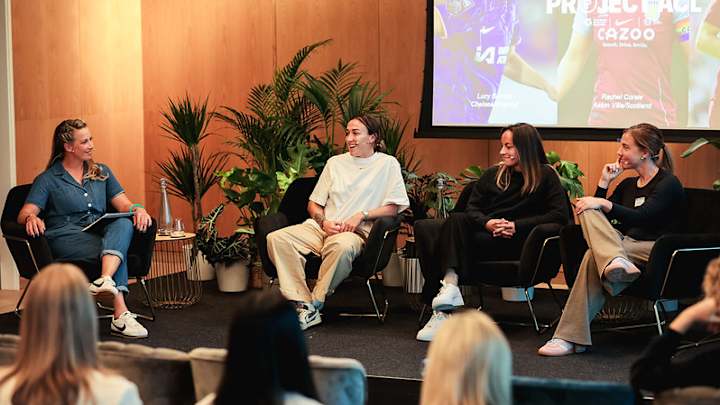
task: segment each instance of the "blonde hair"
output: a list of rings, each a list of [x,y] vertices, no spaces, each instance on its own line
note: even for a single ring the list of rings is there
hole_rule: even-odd
[[[703,282],[703,291],[705,296],[708,297],[714,298],[720,307],[720,257],[714,259],[709,262],[707,268]]]
[[[48,170],[58,159],[62,159],[65,153],[64,148],[65,144],[74,142],[75,138],[74,131],[87,127],[87,125],[83,120],[77,119],[70,119],[62,121],[55,129],[53,136],[51,155],[47,167]],[[110,176],[102,173],[101,167],[94,160],[90,159],[85,165],[86,170],[83,176],[84,179],[104,181]]]
[[[512,358],[509,345],[503,334],[489,316],[477,311],[467,311],[454,316],[445,322],[430,345],[425,376],[422,387],[420,405],[510,405],[512,401],[511,381],[512,371]]]
[[[14,377],[13,404],[33,405],[52,404],[76,405],[81,392],[90,396],[89,376],[91,371],[98,370],[96,348],[98,329],[95,307],[87,289],[88,280],[79,268],[73,265],[56,263],[46,266],[32,281],[28,288],[28,296],[20,325],[20,339],[16,359],[8,374],[0,380],[0,385]]]

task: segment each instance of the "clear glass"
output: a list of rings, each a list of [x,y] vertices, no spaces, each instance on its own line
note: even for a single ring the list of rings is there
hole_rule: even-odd
[[[182,219],[178,218],[174,218],[172,229],[170,235],[172,237],[180,238],[178,237],[183,237],[185,236],[184,231],[184,225]]]

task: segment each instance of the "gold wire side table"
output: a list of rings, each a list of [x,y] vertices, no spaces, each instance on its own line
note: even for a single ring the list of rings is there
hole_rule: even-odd
[[[198,266],[196,261],[197,251],[195,240],[195,234],[186,232],[183,237],[173,237],[156,235],[154,252],[151,267],[147,278],[147,285],[152,301],[150,305],[167,309],[180,309],[198,302],[202,294],[202,284]]]

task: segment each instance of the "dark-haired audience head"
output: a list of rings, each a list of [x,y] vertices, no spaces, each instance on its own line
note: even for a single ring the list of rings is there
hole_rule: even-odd
[[[81,270],[74,265],[55,263],[43,268],[28,287],[26,303],[20,325],[20,339],[15,363],[0,383],[14,377],[15,389],[12,399],[14,404],[75,404],[81,392],[90,393],[89,373],[97,368],[96,346],[98,329],[95,306],[87,288],[89,282]]]
[[[673,171],[673,165],[672,158],[664,142],[663,134],[661,130],[653,125],[648,123],[642,123],[630,127],[624,130],[621,140],[621,145],[618,151],[619,162],[624,169],[630,168],[635,169],[647,161],[653,162],[657,166],[671,172]]]
[[[346,146],[351,155],[357,157],[365,157],[375,152],[385,152],[385,148],[384,137],[381,130],[382,124],[379,118],[368,114],[356,116],[350,119],[346,127]]]
[[[542,166],[548,163],[540,135],[536,128],[526,123],[517,123],[501,129],[501,148],[500,152],[501,160],[496,180],[497,186],[506,190],[510,183],[510,177],[513,171],[518,171],[523,175],[524,183],[521,190],[523,194],[534,192],[540,184],[542,176]]]
[[[511,379],[512,375],[512,356],[509,345],[503,333],[488,315],[478,311],[465,311],[448,319],[442,326],[430,345],[421,393],[420,405],[512,405]]]
[[[216,405],[227,404],[281,404],[284,392],[295,392],[310,398],[317,398],[308,360],[308,353],[303,333],[300,326],[294,305],[285,299],[279,292],[271,290],[246,292],[237,302],[239,310],[234,317],[230,333],[225,372],[214,402]]]

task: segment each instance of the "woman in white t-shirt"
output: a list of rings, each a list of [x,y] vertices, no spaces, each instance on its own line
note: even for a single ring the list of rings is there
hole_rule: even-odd
[[[27,405],[62,404],[71,405],[89,404],[102,405],[106,404],[131,405],[142,404],[136,385],[121,376],[102,369],[98,365],[96,349],[98,330],[96,309],[87,288],[88,280],[79,268],[70,264],[50,264],[34,277],[30,286],[20,326],[20,340],[15,362],[8,368],[0,370],[0,404]]]
[[[286,227],[269,234],[267,240],[269,256],[277,269],[281,292],[290,300],[297,302],[299,320],[303,330],[321,322],[320,311],[327,297],[351,273],[353,260],[360,254],[374,218],[396,215],[410,205],[399,163],[394,157],[381,152],[384,148],[379,121],[372,116],[362,115],[351,119],[347,124],[345,141],[348,152],[329,158],[308,203],[308,211],[311,218],[300,224]],[[312,292],[307,286],[304,273],[305,257],[310,252],[323,258],[316,284]]]

